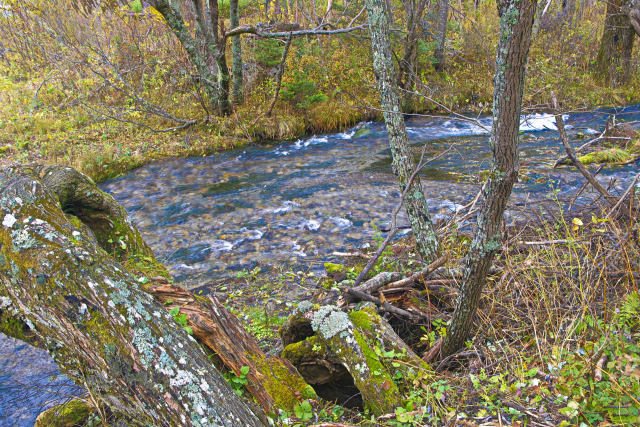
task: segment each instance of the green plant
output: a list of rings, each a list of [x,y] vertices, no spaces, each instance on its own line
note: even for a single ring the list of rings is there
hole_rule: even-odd
[[[238,396],[242,396],[245,387],[248,383],[247,375],[250,371],[249,366],[242,366],[240,369],[240,373],[237,375],[231,372],[224,374],[231,387]]]
[[[308,400],[304,400],[304,401],[297,404],[294,408],[294,413],[297,418],[302,422],[307,422],[313,418],[313,408]]]
[[[180,312],[180,307],[175,307],[168,311],[169,313],[176,321],[189,335],[193,335],[193,330],[188,324],[188,320],[186,314]],[[172,303],[171,301],[167,301],[166,305]]]

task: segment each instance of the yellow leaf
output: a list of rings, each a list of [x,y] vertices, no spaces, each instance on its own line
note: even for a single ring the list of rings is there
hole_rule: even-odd
[[[574,224],[576,226],[582,226],[584,225],[581,219],[577,218],[575,218],[572,220],[572,224]]]

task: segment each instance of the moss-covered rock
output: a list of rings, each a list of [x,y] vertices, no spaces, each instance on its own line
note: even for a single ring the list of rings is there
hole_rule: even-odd
[[[97,412],[94,408],[85,401],[80,399],[75,399],[61,405],[55,406],[44,411],[37,417],[34,427],[49,427],[53,426],[60,427],[72,427],[85,425],[91,414]]]

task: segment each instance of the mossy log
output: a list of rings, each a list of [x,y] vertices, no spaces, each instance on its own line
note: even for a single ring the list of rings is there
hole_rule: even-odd
[[[282,356],[290,360],[310,384],[325,384],[335,381],[342,381],[344,372],[340,365],[348,372],[361,395],[365,407],[377,415],[393,412],[396,407],[403,404],[404,397],[413,386],[415,381],[428,381],[432,373],[430,367],[411,350],[384,319],[378,315],[373,307],[366,305],[359,309],[347,313],[334,306],[314,307],[310,304],[301,304],[282,328],[281,335],[285,346]]]
[[[132,253],[153,255],[137,233],[129,234],[133,228],[123,212],[109,212],[109,198],[103,193],[93,194],[97,189],[88,178],[80,176],[74,189],[63,184],[62,174],[76,174],[68,169],[13,166],[0,170],[0,203],[2,223],[0,230],[0,295],[39,338],[65,374],[87,387],[100,402],[115,412],[127,414],[133,423],[160,425],[262,425],[216,370],[201,347],[178,325],[165,308],[141,288],[136,278],[119,263]],[[64,210],[81,219],[81,224],[69,219]],[[103,246],[121,258],[114,259]],[[80,200],[80,210],[73,205]]]
[[[290,411],[302,400],[317,397],[312,387],[308,385],[288,360],[266,355],[258,345],[254,338],[242,327],[240,321],[212,296],[195,296],[186,290],[170,284],[149,286],[148,291],[168,308],[179,307],[180,314],[185,314],[197,340],[214,352],[223,364],[239,377],[243,366],[249,367],[249,371],[246,375],[248,382],[246,388],[256,399],[265,413],[277,413],[279,409]]]

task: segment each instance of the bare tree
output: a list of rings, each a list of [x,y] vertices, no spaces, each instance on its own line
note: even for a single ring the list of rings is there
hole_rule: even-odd
[[[500,21],[500,37],[497,49],[496,69],[494,78],[493,121],[490,143],[493,162],[489,177],[483,187],[475,235],[464,261],[465,266],[462,285],[457,297],[454,314],[442,345],[442,352],[445,357],[459,350],[471,334],[482,290],[496,251],[501,247],[503,239],[501,232],[504,211],[519,171],[519,127],[527,58],[531,41],[532,29],[536,8],[536,0],[499,0],[497,4]]]

